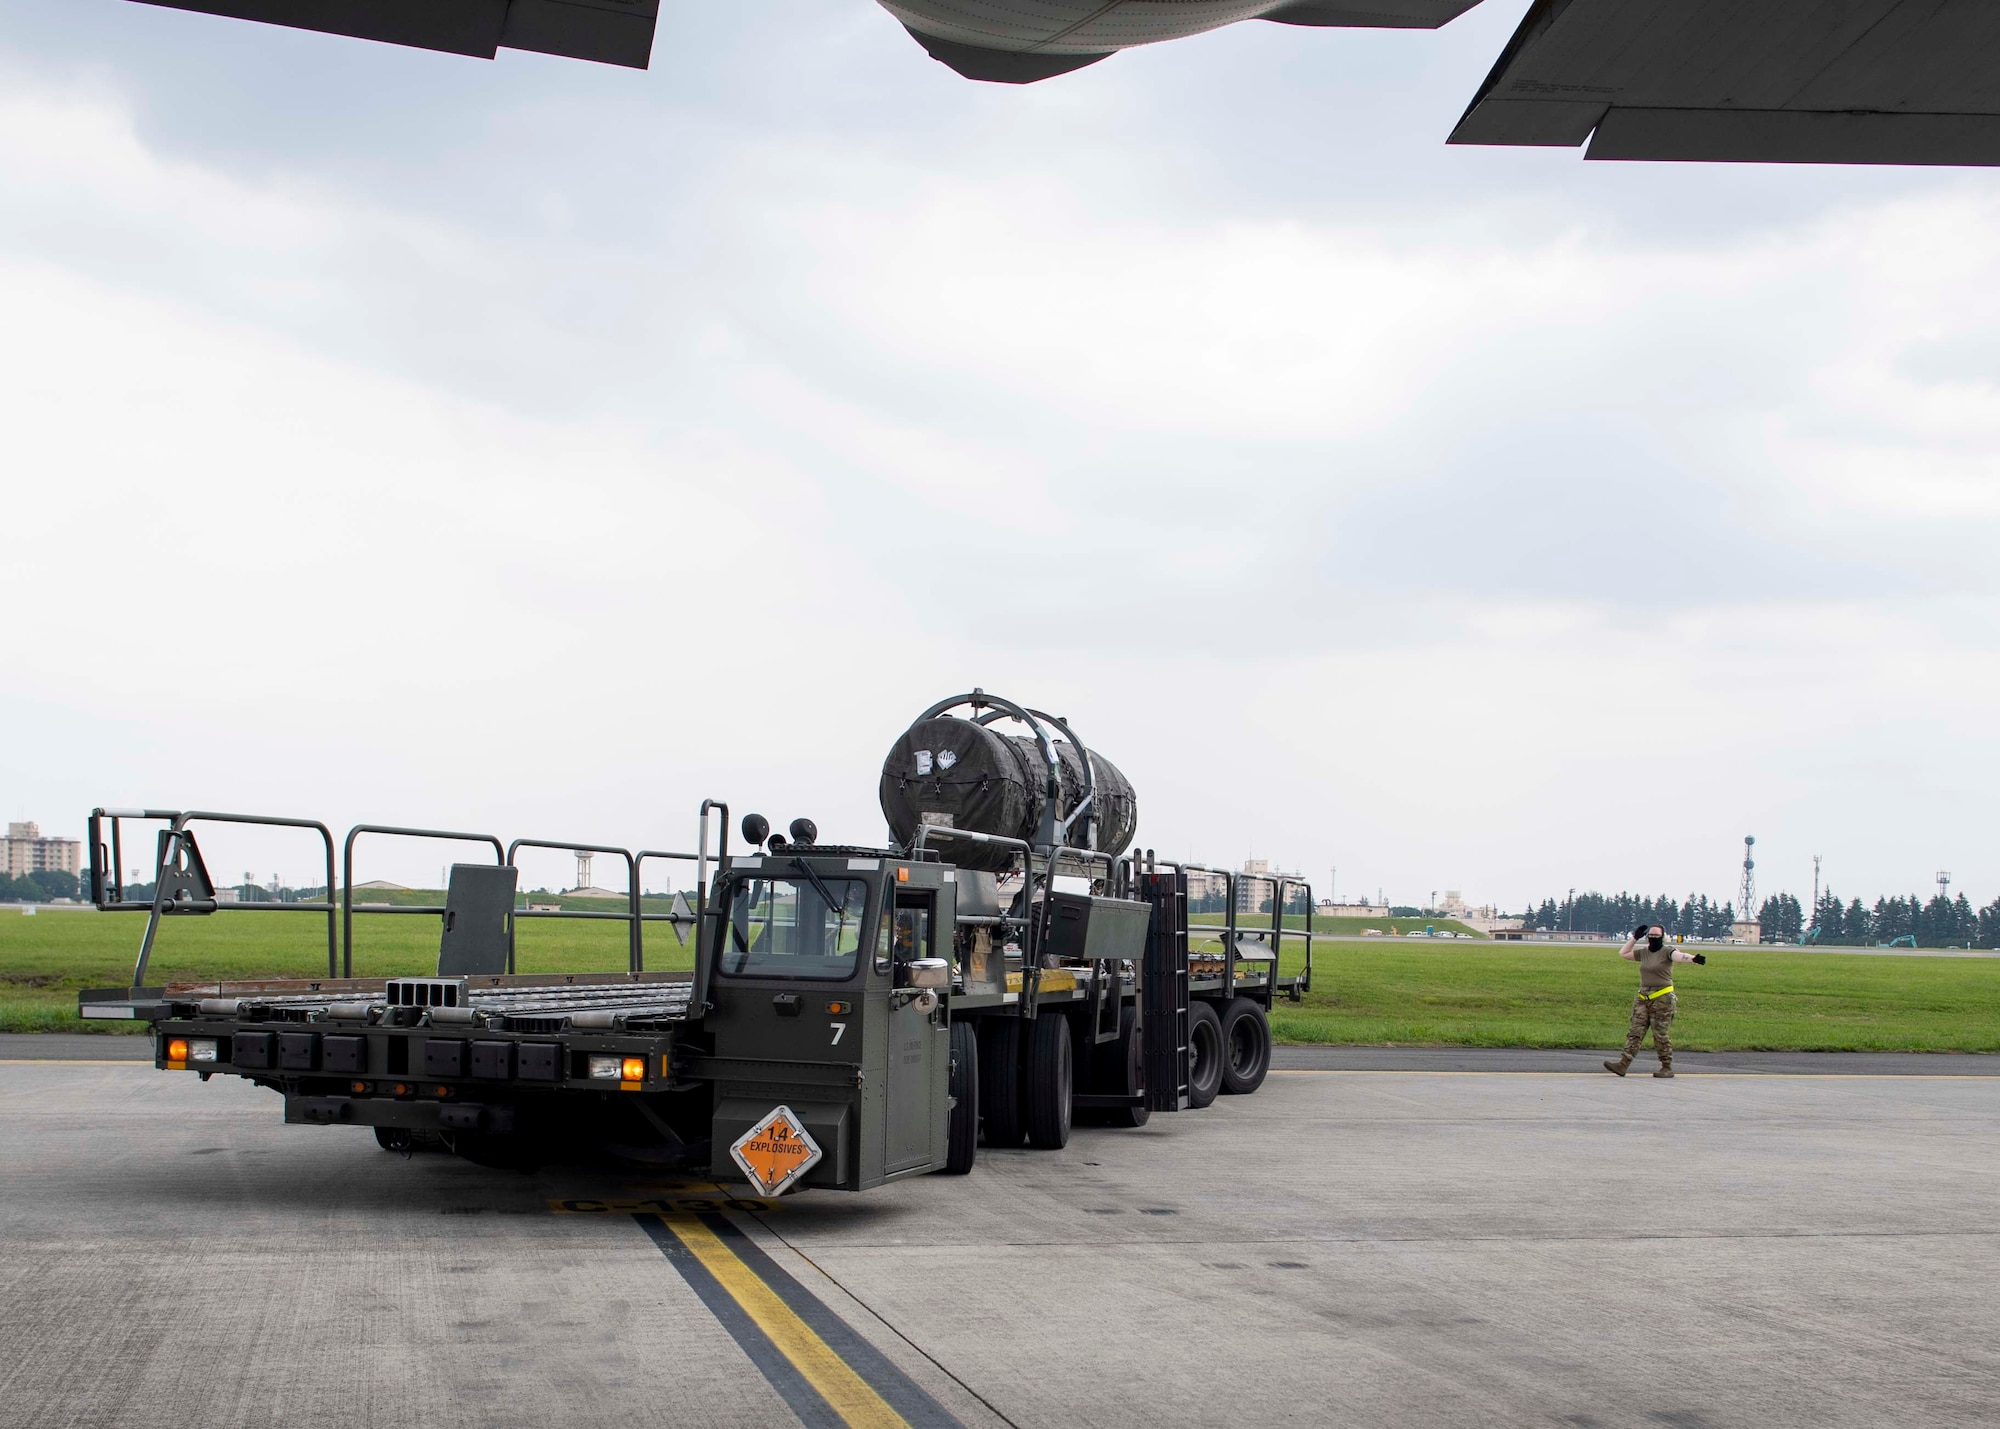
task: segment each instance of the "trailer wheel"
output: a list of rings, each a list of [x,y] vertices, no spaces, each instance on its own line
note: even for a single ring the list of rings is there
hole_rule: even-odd
[[[1210,1002],[1197,1000],[1191,1004],[1189,1030],[1189,1104],[1192,1109],[1206,1108],[1214,1101],[1221,1087],[1223,1060],[1223,1046],[1220,1017]]]
[[[1270,1067],[1271,1043],[1268,1022],[1262,1006],[1247,998],[1236,998],[1222,1017],[1222,1041],[1224,1053],[1220,1089],[1224,1094],[1243,1095],[1254,1093],[1262,1084]]]
[[[1088,1084],[1093,1093],[1127,1097],[1142,1096],[1146,1093],[1143,1038],[1138,1033],[1136,1009],[1129,1005],[1122,1010],[1120,1036],[1116,1041],[1090,1047],[1092,1074]],[[1134,1128],[1145,1125],[1150,1117],[1150,1104],[1142,1103],[1106,1109],[1100,1119],[1111,1126]]]
[[[1073,1050],[1068,1017],[1059,1013],[1048,1013],[1034,1019],[1026,1077],[1026,1118],[1029,1144],[1039,1149],[1061,1149],[1068,1142],[1072,1121]]]
[[[1019,1147],[1025,1133],[1021,1093],[1021,1021],[1015,1016],[986,1016],[978,1019],[979,1054],[977,1059],[979,1078],[978,1100],[983,1122],[985,1144],[990,1147]]]
[[[942,1169],[949,1174],[963,1174],[971,1170],[975,1162],[979,1127],[979,1062],[977,1033],[974,1023],[962,1021],[951,1024],[948,1088],[953,1104],[949,1114],[946,1159]]]

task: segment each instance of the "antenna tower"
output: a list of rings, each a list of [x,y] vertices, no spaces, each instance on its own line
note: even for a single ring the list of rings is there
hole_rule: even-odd
[[[1808,911],[1808,927],[1817,924],[1817,912],[1820,899],[1821,871],[1822,856],[1815,853],[1812,857],[1814,873],[1813,900],[1812,906]]]
[[[1737,919],[1742,922],[1756,918],[1754,860],[1752,855],[1755,842],[1755,836],[1745,836],[1742,874],[1738,898]]]
[[[1939,890],[1939,897],[1949,900],[1948,890],[1952,876],[1948,871],[1940,870],[1935,875]]]

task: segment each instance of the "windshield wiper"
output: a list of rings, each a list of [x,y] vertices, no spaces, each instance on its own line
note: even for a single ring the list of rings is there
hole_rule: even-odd
[[[801,857],[795,857],[791,860],[795,868],[808,879],[821,898],[828,911],[837,911],[837,922],[834,947],[837,952],[844,934],[846,915],[844,900],[837,906],[829,888],[819,875]]]

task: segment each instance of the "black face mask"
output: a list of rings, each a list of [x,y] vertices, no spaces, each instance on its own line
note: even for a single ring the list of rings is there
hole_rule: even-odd
[[[1664,936],[1648,936],[1647,943],[1650,950],[1657,951],[1661,949],[1664,943]]]

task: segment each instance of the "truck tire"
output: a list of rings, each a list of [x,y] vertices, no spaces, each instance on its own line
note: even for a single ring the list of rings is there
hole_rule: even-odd
[[[1143,1038],[1139,1035],[1137,1009],[1129,1005],[1122,1010],[1120,1036],[1116,1041],[1091,1047],[1093,1073],[1090,1089],[1095,1093],[1120,1096],[1144,1096],[1145,1090]],[[1101,1121],[1116,1127],[1135,1128],[1146,1124],[1150,1116],[1150,1106],[1143,1103],[1105,1109]]]
[[[960,1021],[952,1024],[950,1030],[948,1090],[954,1102],[949,1113],[946,1160],[942,1170],[948,1174],[965,1174],[971,1170],[976,1159],[979,1124],[979,1064],[977,1031],[974,1022]]]
[[[1072,1123],[1073,1049],[1068,1017],[1051,1011],[1033,1020],[1026,1071],[1026,1119],[1029,1144],[1038,1149],[1061,1149],[1068,1141]]]
[[[1025,1133],[1021,1093],[1021,1021],[1015,1016],[985,1016],[978,1020],[979,1054],[978,1058],[979,1084],[978,1100],[987,1147],[1019,1147]]]
[[[1262,1007],[1248,998],[1236,998],[1222,1015],[1222,1034],[1223,1058],[1220,1090],[1225,1094],[1246,1095],[1255,1092],[1265,1079],[1271,1061],[1271,1043],[1267,1017]]]
[[[1189,1104],[1192,1109],[1204,1108],[1213,1103],[1220,1089],[1224,1056],[1220,1018],[1211,1002],[1197,1000],[1191,1004],[1189,1030]]]

